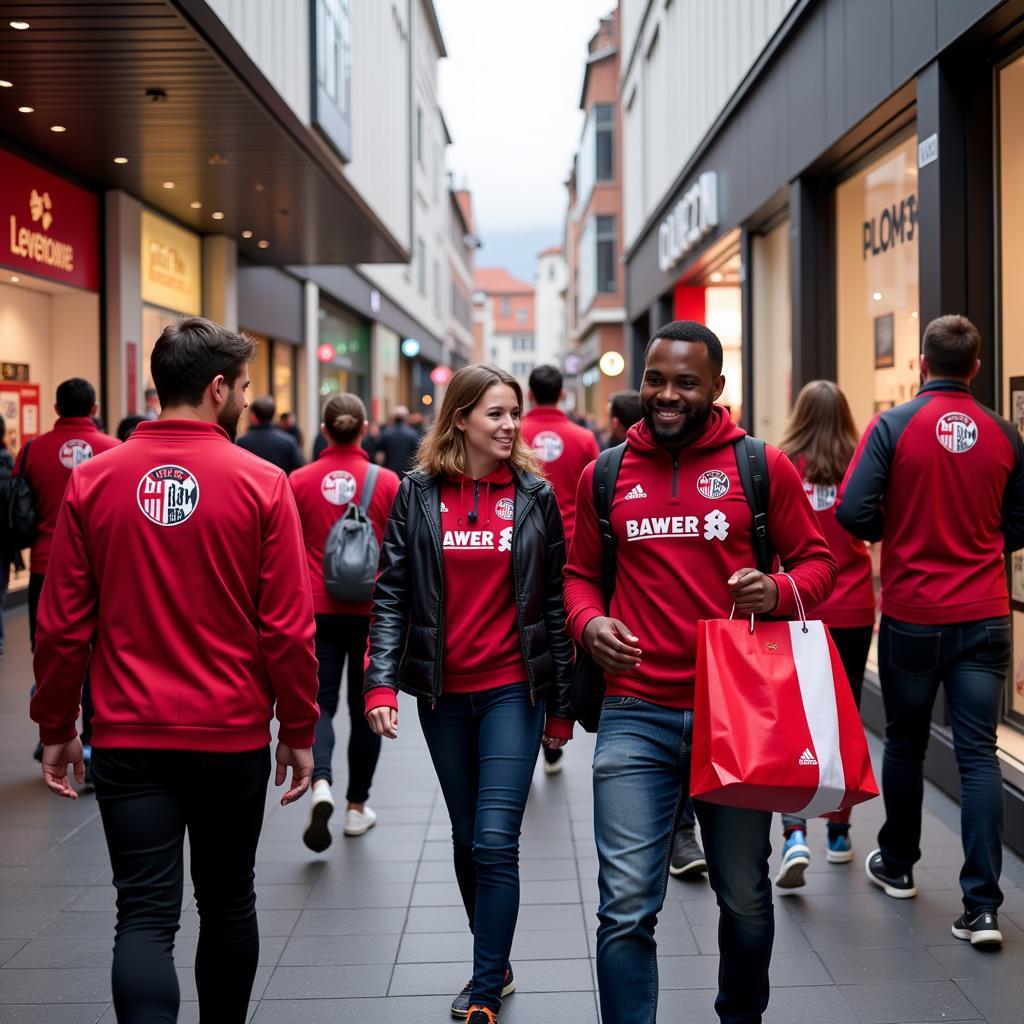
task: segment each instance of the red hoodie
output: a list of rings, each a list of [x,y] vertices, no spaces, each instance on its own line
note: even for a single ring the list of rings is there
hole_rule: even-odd
[[[280,741],[294,747],[311,747],[317,716],[317,665],[313,650],[314,622],[299,521],[284,472],[232,444],[221,428],[193,420],[146,421],[115,451],[82,465],[72,474],[54,538],[53,561],[41,594],[34,668],[39,687],[30,705],[43,743],[62,743],[74,738],[84,674],[89,665],[95,707],[93,746],[228,752],[257,749],[270,741],[269,721],[277,713]]]
[[[31,487],[39,531],[37,539],[31,550],[31,573],[44,574],[47,568],[58,516],[68,480],[76,466],[120,444],[118,440],[103,433],[96,427],[91,417],[60,417],[52,430],[34,439],[19,452],[15,474],[24,476]]]
[[[314,613],[322,614],[370,616],[370,602],[359,604],[339,601],[329,596],[324,583],[323,563],[324,547],[329,531],[351,502],[360,503],[370,458],[358,444],[328,446],[315,462],[292,472],[288,480],[297,505],[305,543],[306,563],[313,595]],[[400,481],[394,472],[380,467],[368,513],[379,544],[382,540],[387,520]]]
[[[533,407],[522,420],[522,435],[527,444],[531,445],[542,464],[544,474],[551,484],[562,516],[567,548],[572,538],[576,512],[576,492],[580,477],[586,466],[598,456],[598,446],[593,434],[574,423],[556,406]]]
[[[737,470],[732,444],[745,433],[716,405],[704,434],[675,457],[654,442],[643,420],[631,427],[611,506],[611,524],[617,538],[617,575],[609,615],[624,622],[638,638],[643,654],[639,669],[625,676],[606,676],[608,696],[632,696],[667,707],[692,708],[699,619],[728,618],[732,605],[727,580],[737,569],[757,567],[752,540],[752,517]],[[791,462],[776,449],[767,448],[770,495],[768,517],[770,541],[808,606],[820,604],[832,591],[837,567],[803,492],[802,482]],[[579,481],[577,524],[566,569],[565,599],[569,632],[578,643],[592,618],[606,614],[601,588],[601,544],[593,498],[593,464]],[[786,578],[774,575],[780,598],[773,615],[787,617],[796,613],[793,592]]]
[[[872,579],[872,564],[868,546],[861,540],[855,538],[840,526],[836,518],[836,508],[843,495],[843,486],[813,484],[804,479],[804,491],[838,566],[838,576],[833,594],[822,604],[806,610],[831,628],[853,628],[873,626],[875,618],[875,597]],[[803,475],[806,463],[801,457],[794,461],[798,472]]]

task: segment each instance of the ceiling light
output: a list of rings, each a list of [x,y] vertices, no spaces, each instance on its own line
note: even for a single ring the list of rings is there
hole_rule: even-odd
[[[259,249],[265,249],[269,248],[270,243],[266,240],[261,240],[257,243]]]
[[[30,25],[28,22],[20,20],[13,20],[9,22],[11,28],[20,31],[29,29]]]
[[[913,311],[911,314],[912,319],[918,319],[919,315],[917,311]]]
[[[883,297],[881,292],[877,291],[873,293],[872,298],[876,301],[881,301]]]
[[[167,190],[175,189],[175,182],[171,181],[165,181],[162,183],[162,187]]]
[[[719,283],[723,281],[724,275],[720,272],[715,272],[710,275],[710,281],[713,283]]]
[[[264,191],[264,184],[257,182],[254,187],[256,192],[260,192]]]
[[[225,216],[223,212],[219,211],[214,211],[211,215],[214,220],[223,220]]]
[[[253,236],[253,231],[246,229],[241,232],[241,237],[244,239],[251,239]]]
[[[16,275],[11,275],[10,280],[10,282],[15,284],[19,282],[20,278]]]
[[[67,130],[65,126],[59,125],[51,125],[50,128],[51,132],[58,133],[63,133]]]
[[[13,83],[8,80],[4,79],[0,79],[0,88],[13,88]]]
[[[190,207],[197,210],[202,207],[202,202],[195,200],[190,203]]]
[[[128,158],[124,156],[118,156],[112,159],[114,163],[123,165],[128,163]]]
[[[214,166],[226,166],[229,162],[228,158],[225,157],[218,153],[214,153],[208,160],[209,165]]]
[[[26,114],[34,112],[34,108],[30,106],[20,106],[17,111],[20,113]]]

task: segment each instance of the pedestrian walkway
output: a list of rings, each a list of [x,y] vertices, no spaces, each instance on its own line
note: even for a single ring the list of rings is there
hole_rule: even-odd
[[[471,943],[452,870],[446,813],[420,733],[413,703],[403,697],[399,741],[386,742],[371,802],[381,816],[379,825],[360,839],[337,838],[328,852],[313,856],[299,840],[308,804],[281,809],[271,796],[257,867],[258,903],[262,943],[251,1019],[258,1024],[335,1024],[447,1020],[449,1002],[471,974]],[[844,867],[825,864],[822,822],[810,826],[814,859],[804,891],[776,898],[777,935],[772,970],[773,995],[766,1021],[776,1024],[929,1024],[965,1020],[1018,1024],[1024,1017],[1024,864],[1007,852],[1002,953],[981,953],[952,938],[949,928],[959,911],[957,806],[928,787],[918,899],[895,902],[869,886],[860,866],[880,822],[880,801],[854,813],[855,863]],[[26,713],[30,677],[26,618],[21,610],[8,617],[8,652],[0,667],[0,1024],[113,1024],[109,978],[115,902],[95,798],[64,802],[46,793],[30,754],[35,735]],[[538,768],[526,816],[522,853],[522,906],[513,958],[519,990],[505,1002],[501,1024],[595,1024],[598,1018],[593,962],[597,894],[589,768],[594,738],[581,735],[569,746],[564,774],[548,779]],[[672,880],[658,930],[662,991],[659,1020],[714,1024],[717,909],[707,884]],[[177,948],[184,1023],[199,1020],[192,969],[199,921],[188,890]],[[339,715],[338,763],[343,779],[345,720]]]

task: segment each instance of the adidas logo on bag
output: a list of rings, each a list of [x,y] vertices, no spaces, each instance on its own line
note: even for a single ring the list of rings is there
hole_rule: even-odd
[[[637,484],[630,492],[626,494],[624,500],[631,500],[646,499],[647,495],[640,484]]]
[[[818,762],[809,748],[805,748],[798,761],[798,764],[802,766],[817,766]]]

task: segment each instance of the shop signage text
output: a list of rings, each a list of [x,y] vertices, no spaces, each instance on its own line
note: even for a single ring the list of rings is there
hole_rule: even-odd
[[[717,193],[717,180],[715,172],[704,172],[686,192],[659,227],[658,244],[659,269],[665,273],[674,266],[718,225]]]
[[[938,133],[934,133],[918,143],[918,168],[920,169],[934,162],[938,159]]]
[[[198,236],[175,224],[143,210],[141,225],[141,249],[142,263],[141,288],[143,301],[177,312],[197,315],[201,313],[201,240]]]
[[[0,264],[29,273],[94,291],[99,288],[98,229],[98,201],[94,195],[9,153],[0,151],[0,179],[5,183],[0,198],[0,208],[7,223],[7,244],[3,246]]]
[[[883,209],[881,213],[864,222],[863,227],[863,260],[867,259],[888,251],[899,244],[913,242],[915,237],[917,218],[917,194],[912,194],[901,201]]]

